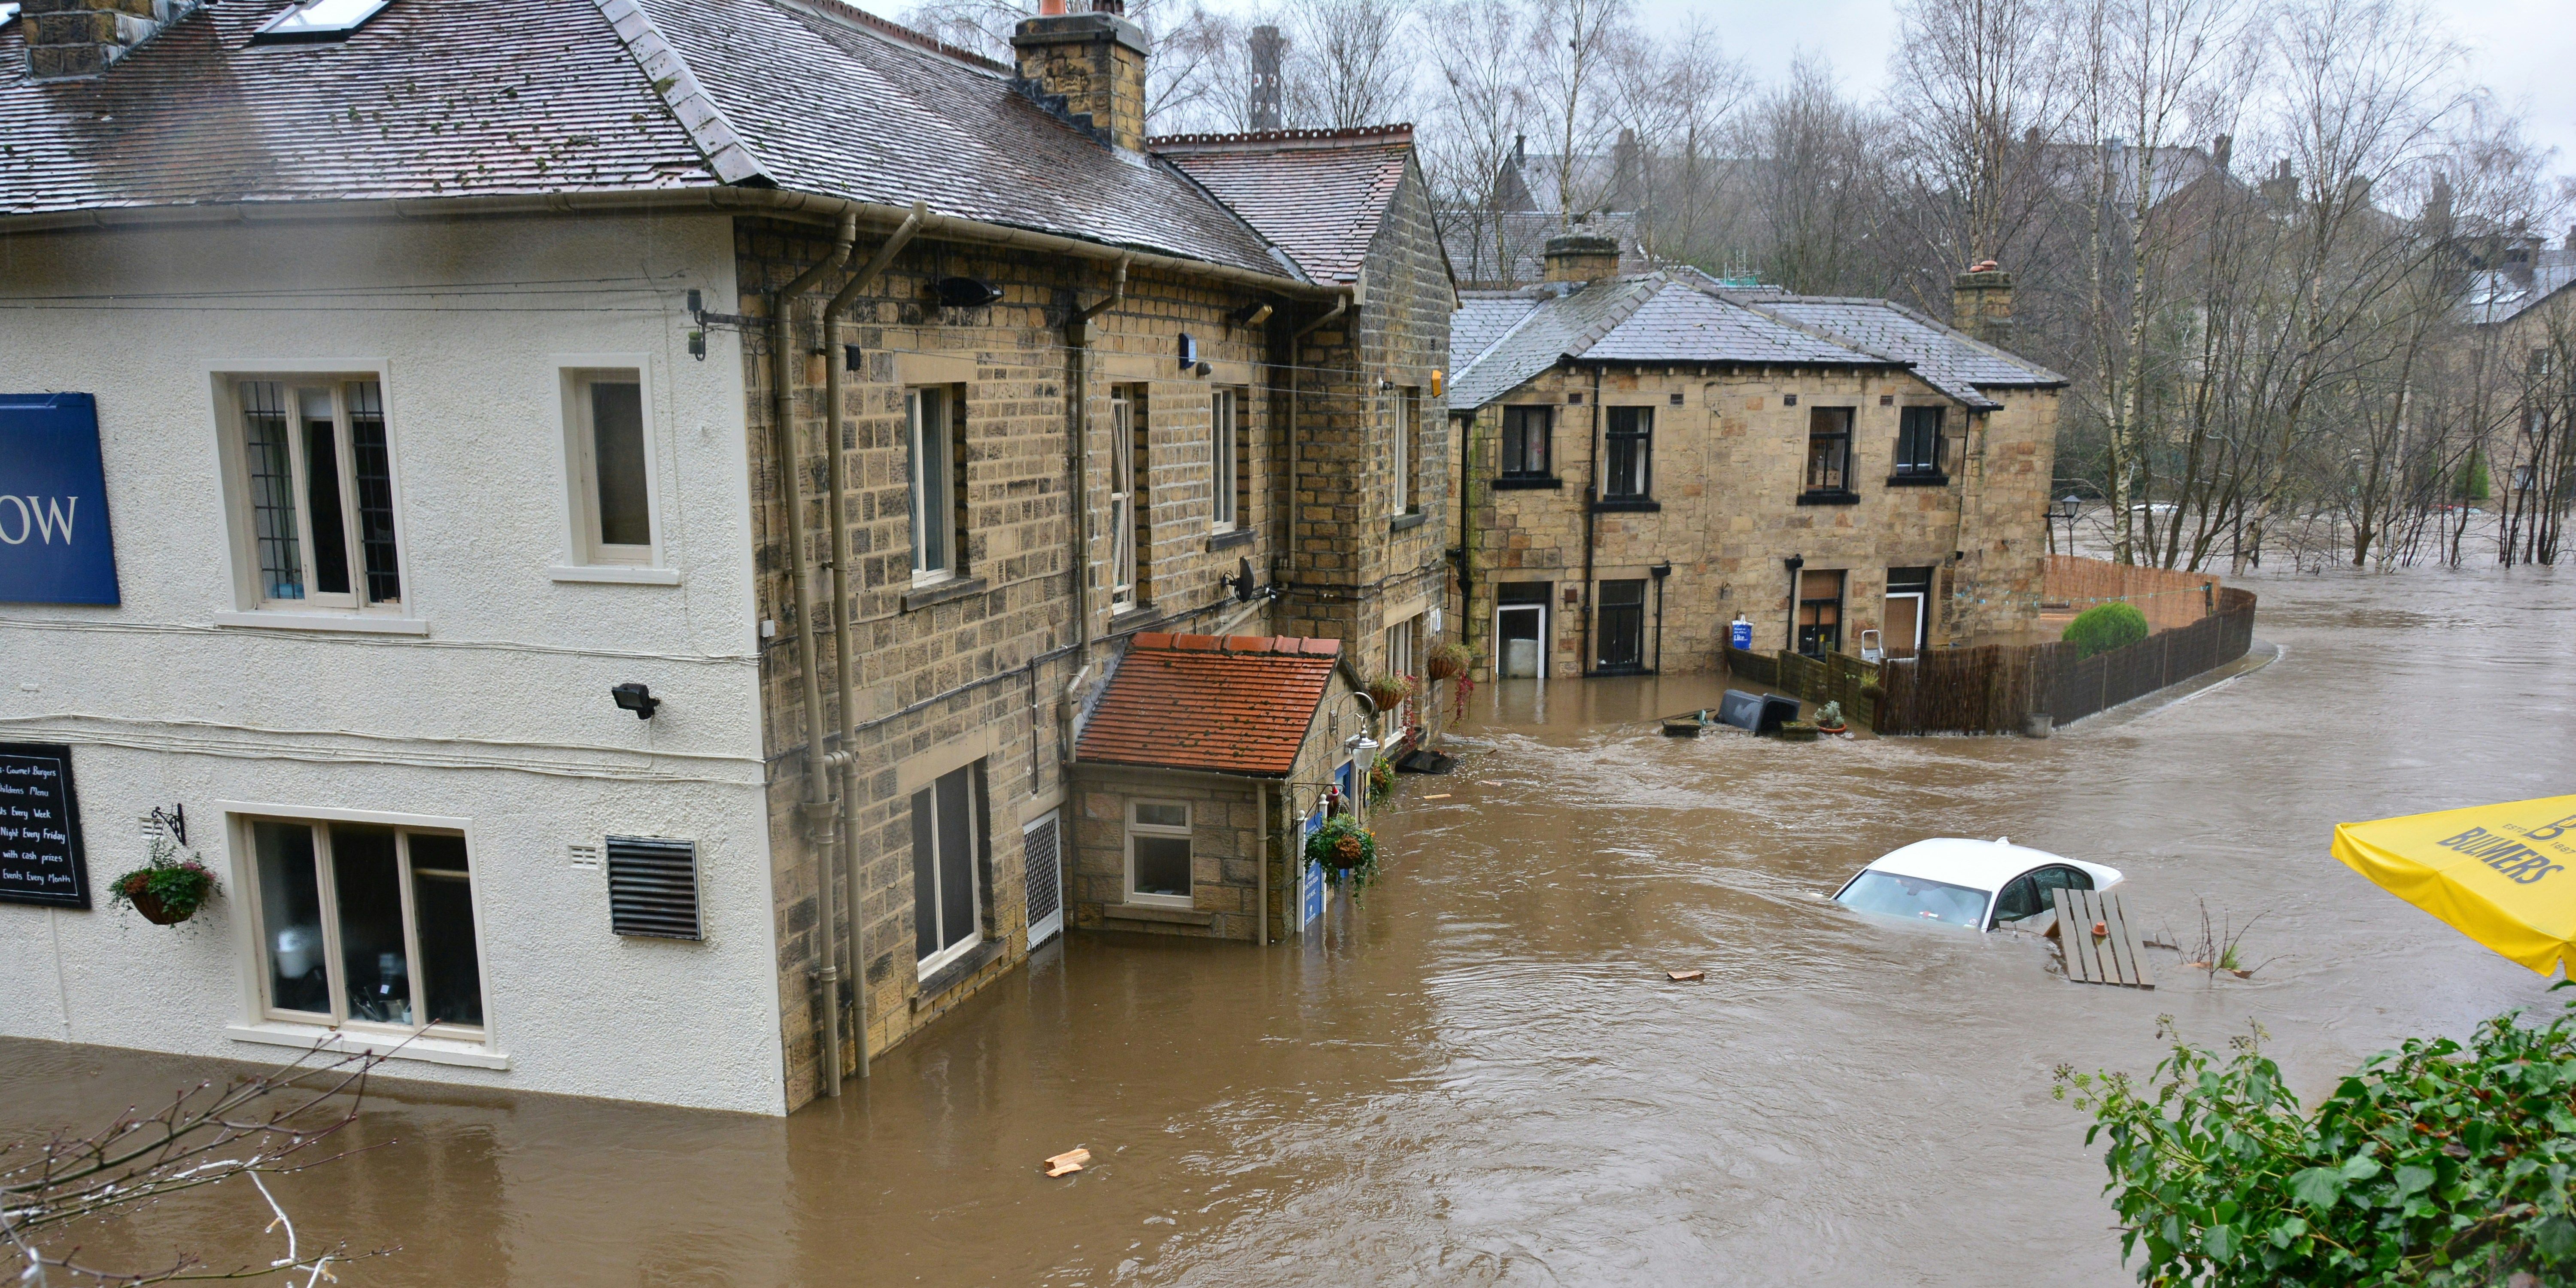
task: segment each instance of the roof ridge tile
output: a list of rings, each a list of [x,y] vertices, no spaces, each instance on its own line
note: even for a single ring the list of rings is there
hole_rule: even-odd
[[[723,183],[731,184],[770,179],[768,168],[752,153],[712,95],[705,90],[685,60],[668,42],[637,0],[593,0],[627,52]]]

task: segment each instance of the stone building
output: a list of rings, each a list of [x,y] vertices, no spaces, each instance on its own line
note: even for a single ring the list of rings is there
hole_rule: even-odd
[[[13,753],[71,764],[87,850],[59,857],[104,878],[140,859],[135,819],[173,820],[226,886],[190,937],[146,933],[101,899],[0,901],[0,975],[49,983],[0,998],[0,1032],[227,1057],[298,1045],[393,1051],[400,1076],[769,1112],[792,1110],[959,1004],[1064,925],[1081,778],[1208,802],[1208,853],[1137,887],[1074,883],[1084,926],[1127,904],[1207,913],[1151,927],[1258,940],[1296,932],[1290,836],[1365,749],[1357,706],[1275,715],[1302,756],[1259,784],[1150,762],[1086,767],[1078,752],[1092,712],[1152,686],[1120,665],[1139,636],[1268,640],[1248,658],[1332,657],[1331,695],[1410,658],[1437,627],[1449,468],[1439,391],[1453,300],[1406,129],[1148,140],[1142,125],[1142,32],[1112,12],[1030,18],[1004,66],[826,0],[332,0],[159,5],[145,22],[115,0],[43,0],[0,31],[0,291],[57,302],[0,324],[0,488],[31,492],[37,418],[82,414],[99,481],[78,502],[82,539],[114,538],[104,592],[71,601],[0,561]],[[1276,866],[1239,879],[1265,834]]]
[[[2060,377],[1890,302],[1730,289],[1688,270],[1621,275],[1615,242],[1573,235],[1550,243],[1548,283],[1512,292],[1469,292],[1454,324],[1451,408],[1462,471],[1463,636],[1500,676],[1627,674],[1712,668],[1739,616],[1758,650],[1858,651],[1863,631],[1878,631],[1890,655],[2018,633],[2036,614]],[[1991,270],[1961,276],[1956,299],[1961,325],[1999,336],[2010,323],[2010,275]]]

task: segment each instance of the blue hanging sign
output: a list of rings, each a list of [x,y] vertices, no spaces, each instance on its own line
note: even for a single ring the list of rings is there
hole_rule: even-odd
[[[1302,863],[1301,870],[1299,930],[1319,919],[1324,911],[1326,882],[1323,868],[1318,864]],[[1304,835],[1310,836],[1322,828],[1326,811],[1320,805],[1307,816],[1302,830]],[[1305,849],[1301,843],[1299,850],[1301,857]]]
[[[0,603],[117,605],[121,602],[112,545],[94,398],[86,392],[0,396]]]

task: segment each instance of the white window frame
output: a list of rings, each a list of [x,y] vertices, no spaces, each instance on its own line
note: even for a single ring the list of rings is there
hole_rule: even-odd
[[[217,613],[217,623],[297,625],[366,619],[374,628],[416,633],[396,623],[410,623],[415,585],[408,559],[403,472],[392,387],[383,363],[324,360],[307,363],[227,364],[206,368],[212,388],[237,613]],[[296,515],[299,570],[305,592],[302,598],[272,598],[261,554],[249,443],[250,411],[243,398],[250,382],[276,383],[288,418],[289,486]],[[397,598],[369,603],[349,386],[372,383],[383,423]],[[344,593],[321,593],[313,554],[306,446],[302,432],[301,394],[309,390],[327,391],[333,407],[336,466],[342,501],[340,521],[351,589]]]
[[[925,791],[931,794],[935,811],[937,781],[953,773],[965,773],[968,790],[968,854],[964,857],[977,929],[929,956],[917,958],[917,979],[926,979],[980,947],[984,943],[983,918],[991,893],[983,877],[991,840],[979,823],[989,806],[984,774],[974,772],[979,761],[970,761],[920,784],[909,796],[916,797]],[[934,818],[932,829],[934,852],[933,894],[940,888],[936,876],[947,856],[936,853],[937,826]],[[922,892],[914,890],[916,901]]]
[[[957,418],[963,411],[962,391],[953,383],[906,387],[905,392],[907,479],[913,559],[912,583],[917,587],[939,584],[961,576],[964,534],[956,516],[958,504]],[[945,533],[944,548],[935,558],[925,552],[933,522]],[[923,410],[935,397],[940,409],[935,437]],[[935,442],[935,454],[928,449]]]
[[[660,512],[660,444],[649,354],[558,355],[554,360],[560,394],[564,458],[568,569],[663,569],[665,525]],[[609,544],[601,539],[596,451],[591,386],[602,381],[638,385],[648,540],[645,545]]]
[[[1211,532],[1231,533],[1238,527],[1237,460],[1237,426],[1241,400],[1235,388],[1221,388],[1212,391],[1210,421],[1211,477]]]
[[[1137,473],[1137,452],[1134,399],[1125,388],[1113,388],[1110,399],[1111,421],[1109,500],[1111,540],[1110,563],[1110,602],[1113,613],[1135,608],[1138,597],[1137,507],[1141,488]]]
[[[1416,614],[1388,626],[1384,633],[1384,652],[1388,674],[1419,678],[1416,673],[1415,632],[1424,615]],[[1390,736],[1412,726],[1412,699],[1406,699],[1389,714],[1390,722],[1384,726]]]
[[[1128,804],[1124,834],[1124,897],[1129,904],[1189,909],[1194,907],[1195,873],[1194,807],[1187,801],[1155,799],[1131,799]],[[1190,845],[1189,885],[1192,893],[1178,896],[1140,893],[1136,887],[1136,841],[1139,835],[1164,839],[1179,838]],[[1179,826],[1141,823],[1138,812],[1144,806],[1179,807],[1189,822]]]
[[[1410,388],[1396,391],[1395,426],[1391,436],[1393,465],[1391,518],[1400,518],[1412,513],[1414,438],[1411,411],[1419,402]]]
[[[233,888],[241,893],[242,958],[246,965],[246,1012],[255,1027],[235,1027],[230,1036],[262,1042],[284,1038],[310,1046],[310,1033],[429,1039],[468,1048],[489,1048],[495,1035],[492,983],[481,881],[474,879],[474,862],[482,849],[467,819],[357,810],[302,808],[289,805],[217,801],[227,821],[226,835],[233,848]],[[454,834],[463,840],[469,860],[466,879],[475,950],[482,1026],[425,1023],[407,1026],[350,1018],[329,829],[332,823],[351,823],[395,829],[406,960],[414,983],[422,974],[408,835],[415,833]],[[329,1015],[278,1007],[272,1003],[267,926],[253,827],[262,821],[312,828],[325,964],[332,1008]],[[435,1048],[421,1057],[439,1061]]]

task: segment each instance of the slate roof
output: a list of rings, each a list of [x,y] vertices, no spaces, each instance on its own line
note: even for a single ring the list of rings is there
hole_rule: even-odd
[[[291,0],[221,0],[192,11],[94,80],[40,85],[25,81],[24,21],[0,32],[0,217],[107,208],[766,186],[894,205],[926,201],[934,213],[1296,277],[1257,231],[1166,162],[1122,157],[1019,91],[1009,71],[828,0],[399,0],[343,42],[250,46],[248,35]]]
[[[1287,778],[1339,661],[1338,640],[1143,633],[1134,636],[1078,739],[1078,756],[1090,762],[1178,769],[1263,778]]]
[[[1484,295],[1475,301],[1484,314],[1463,329],[1453,320],[1451,408],[1480,407],[1566,359],[1716,364],[1896,367],[1902,364],[1835,341],[1728,300],[1672,274],[1659,272],[1641,276],[1602,279],[1560,295],[1547,285],[1500,298],[1533,300],[1526,312],[1477,351],[1465,351],[1458,337],[1491,334],[1503,305]]]
[[[1717,365],[1905,368],[1965,405],[1983,410],[1997,406],[1980,388],[2058,388],[2063,378],[1888,301],[1729,290],[1698,272],[1685,269],[1601,280],[1560,295],[1551,285],[1504,293],[1467,293],[1452,323],[1452,409],[1480,407],[1564,360]]]
[[[2066,385],[2064,377],[1979,341],[1890,301],[1880,299],[1784,296],[1748,300],[1754,308],[1840,338],[1872,352],[1911,364],[1916,375],[1967,406],[1988,409],[1996,405],[1978,391],[1995,388],[2048,388]]]
[[[2527,282],[2512,272],[2499,270],[2473,274],[2461,310],[2471,324],[2491,325],[2509,322],[2576,282],[2576,246],[2555,250],[2544,249],[2534,254],[2530,278]]]
[[[1397,125],[1343,130],[1289,130],[1244,134],[1207,134],[1149,138],[1145,148],[1202,185],[1290,255],[1313,281],[1348,283],[1356,281],[1362,262],[1406,173],[1412,153],[1412,126]]]

